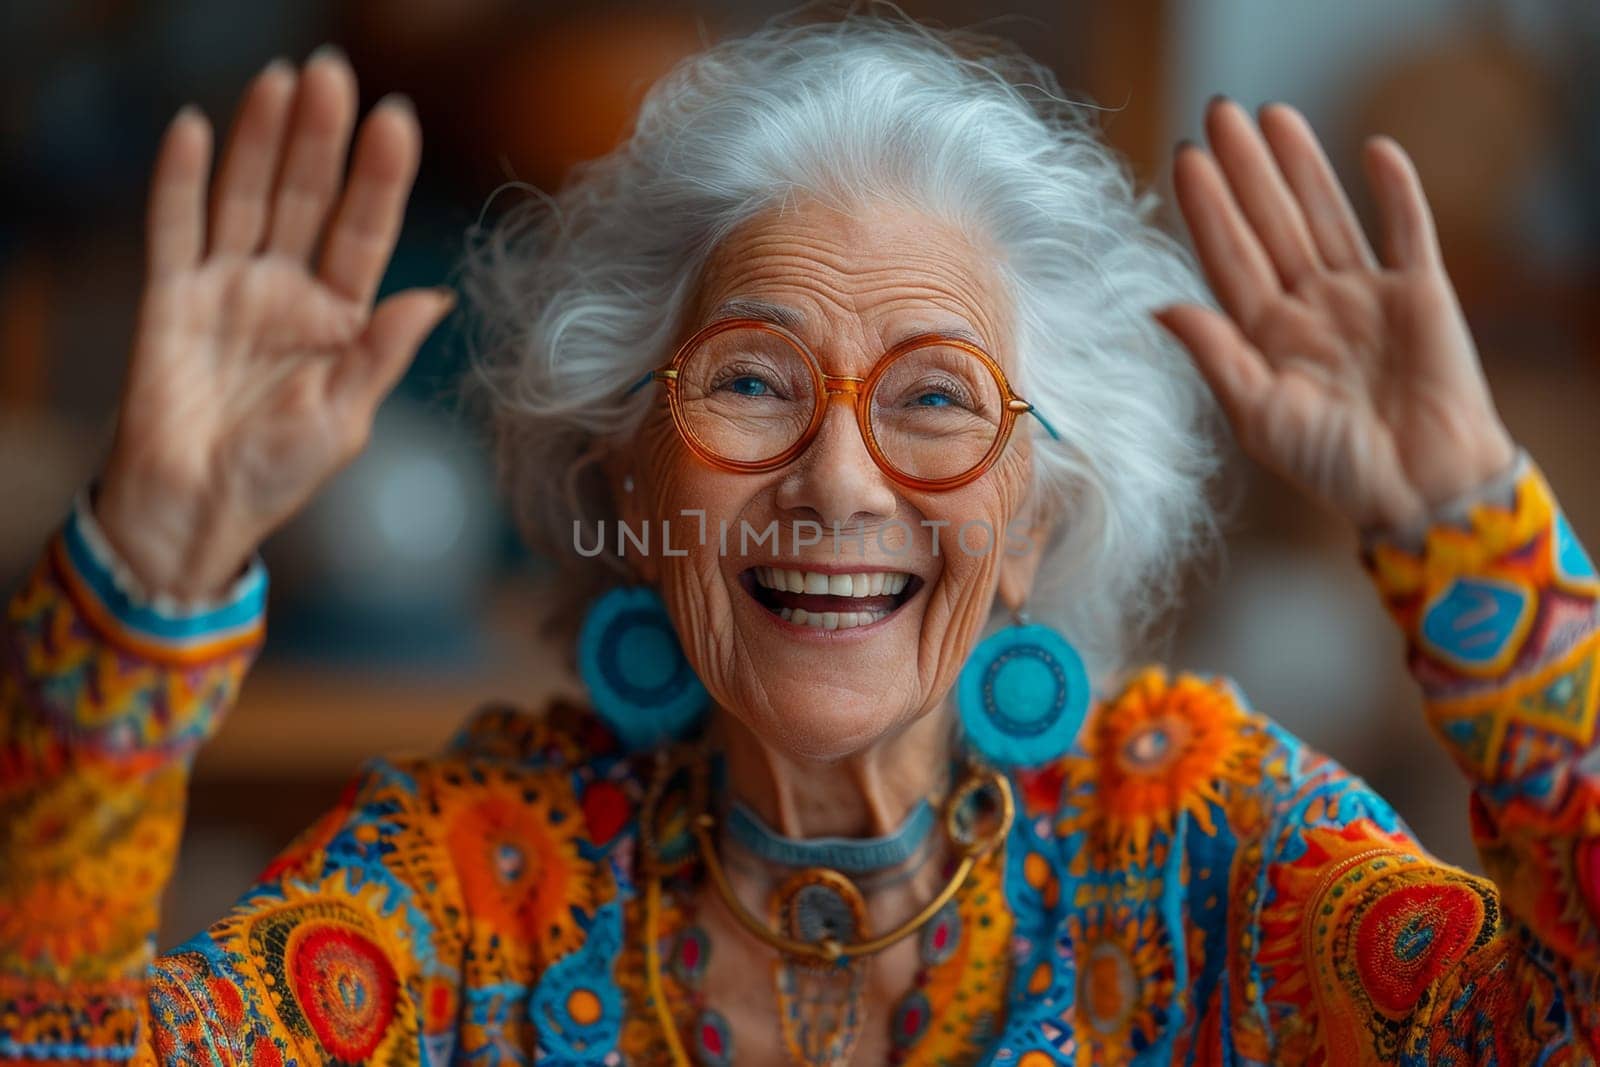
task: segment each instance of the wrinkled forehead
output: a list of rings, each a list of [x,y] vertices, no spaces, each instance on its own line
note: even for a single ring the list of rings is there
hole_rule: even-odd
[[[810,199],[763,211],[737,227],[713,250],[702,273],[684,336],[714,320],[736,317],[758,318],[785,327],[802,339],[824,362],[872,359],[912,335],[935,332],[962,337],[1009,365],[1013,346],[1012,308],[993,254],[947,222],[899,205],[877,204],[846,212]]]

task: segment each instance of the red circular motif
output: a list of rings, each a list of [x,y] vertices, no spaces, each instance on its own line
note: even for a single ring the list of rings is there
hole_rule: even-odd
[[[364,1061],[372,1056],[395,1016],[398,980],[394,967],[378,946],[356,929],[330,922],[313,922],[300,925],[291,933],[285,952],[293,995],[324,1050],[343,1061]]]
[[[1409,885],[1392,890],[1370,905],[1363,914],[1356,929],[1357,967],[1360,979],[1376,1006],[1393,1018],[1410,1012],[1429,984],[1468,951],[1484,920],[1483,900],[1473,891],[1460,885]]]

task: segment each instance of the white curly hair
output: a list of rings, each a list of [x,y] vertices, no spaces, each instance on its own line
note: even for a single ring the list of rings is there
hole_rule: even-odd
[[[1185,561],[1216,540],[1216,514],[1206,489],[1219,465],[1214,401],[1188,358],[1149,314],[1166,303],[1209,300],[1187,252],[1152,223],[1153,197],[1137,195],[1127,167],[1099,138],[1092,108],[1065,99],[1050,71],[1007,44],[868,11],[821,22],[781,20],[686,58],[649,90],[630,136],[611,153],[578,168],[555,196],[532,198],[473,232],[462,281],[476,320],[472,385],[488,406],[503,484],[519,526],[533,548],[564,565],[564,591],[586,597],[624,572],[615,555],[581,558],[572,549],[572,525],[611,518],[608,492],[592,459],[595,442],[627,440],[659,393],[628,388],[668,357],[708,253],[739,223],[799,192],[857,211],[877,197],[916,207],[999,249],[1016,317],[1015,384],[1062,434],[1052,441],[1032,419],[1034,492],[1058,517],[1028,608],[1034,620],[1057,626],[1084,654],[1097,681],[1128,663],[1172,605]]]

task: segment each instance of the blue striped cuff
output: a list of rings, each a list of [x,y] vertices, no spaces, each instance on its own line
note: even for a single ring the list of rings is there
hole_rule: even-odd
[[[221,597],[200,602],[184,603],[171,596],[147,593],[114,549],[93,516],[87,490],[79,493],[62,532],[62,542],[69,565],[109,616],[135,636],[165,644],[184,646],[213,643],[260,630],[264,614],[268,584],[266,568],[258,554]]]

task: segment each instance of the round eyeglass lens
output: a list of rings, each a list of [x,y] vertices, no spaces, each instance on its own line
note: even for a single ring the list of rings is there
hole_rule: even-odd
[[[799,441],[812,421],[816,403],[816,381],[807,358],[786,337],[758,328],[737,328],[721,331],[700,342],[680,366],[676,389],[681,418],[696,441],[717,455],[735,462],[758,463],[779,455]]]
[[[981,358],[952,345],[933,344],[906,352],[881,372],[867,397],[869,426],[880,451],[891,466],[906,475],[931,481],[959,477],[980,465],[993,447],[1001,431],[1005,410],[1000,382]]]

